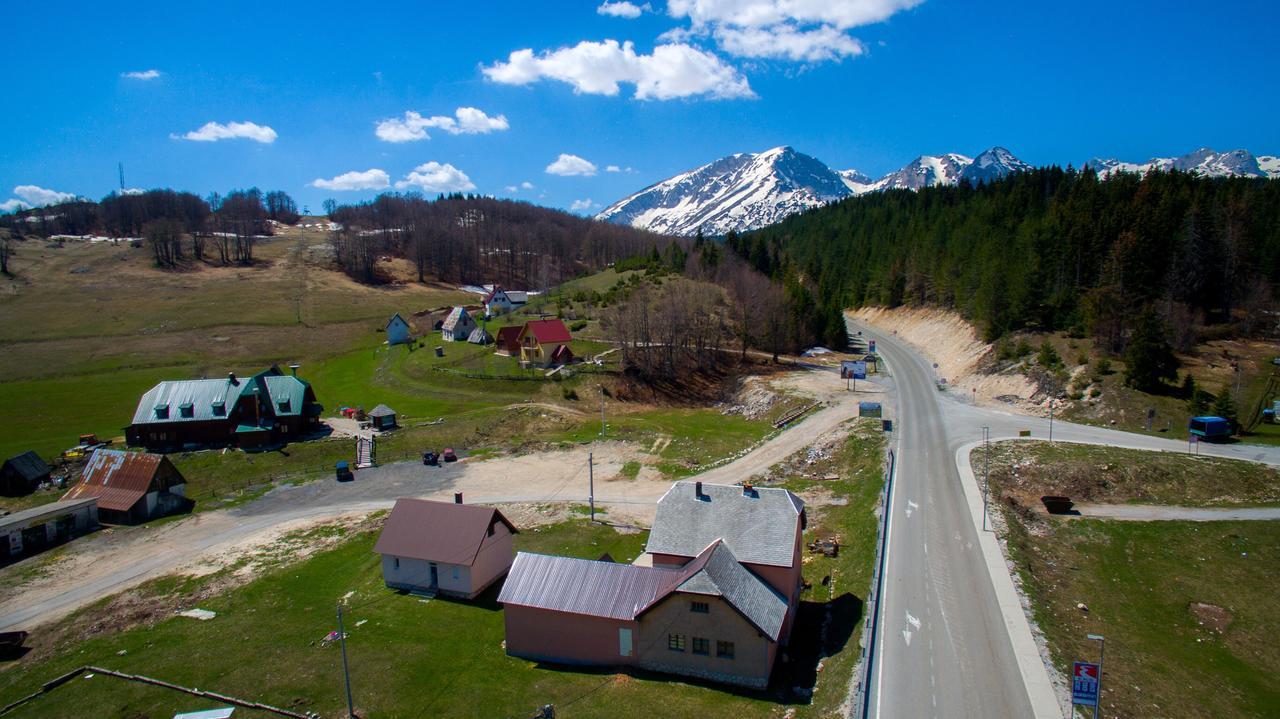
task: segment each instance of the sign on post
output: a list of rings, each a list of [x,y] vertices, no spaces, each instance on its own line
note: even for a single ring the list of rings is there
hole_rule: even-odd
[[[848,379],[866,379],[867,362],[863,361],[850,361],[846,360],[841,362],[841,377]]]
[[[869,340],[869,352],[874,354],[876,351],[876,340]]]
[[[1099,701],[1100,669],[1098,664],[1076,661],[1073,670],[1072,697],[1073,704],[1088,706],[1097,706]]]

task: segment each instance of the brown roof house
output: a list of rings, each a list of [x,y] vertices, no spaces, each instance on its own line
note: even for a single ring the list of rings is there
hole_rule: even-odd
[[[649,544],[653,567],[523,553],[518,554],[498,599],[504,606],[508,654],[553,663],[615,666],[627,665],[755,688],[766,688],[779,647],[787,643],[799,596],[800,549],[804,523],[803,502],[788,491],[678,482],[660,501]],[[689,548],[711,536],[698,550]]]
[[[388,587],[416,592],[448,595],[470,599],[477,596],[508,572],[513,560],[513,536],[518,530],[497,509],[462,504],[460,493],[453,503],[407,498],[397,499],[373,551],[381,554],[384,581]]]
[[[98,449],[90,457],[83,470],[81,480],[64,495],[63,501],[93,497],[97,497],[99,521],[111,524],[136,524],[177,512],[189,510],[193,503],[185,497],[185,480],[165,455]]]
[[[496,335],[495,349],[495,353],[499,355],[510,356],[518,356],[520,353],[520,346],[519,337],[523,327],[518,325],[514,325],[499,328]]]

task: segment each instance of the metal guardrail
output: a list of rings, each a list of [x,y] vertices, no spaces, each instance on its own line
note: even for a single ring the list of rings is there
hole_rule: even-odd
[[[896,453],[890,449],[888,457],[888,468],[883,492],[882,503],[883,510],[881,514],[876,556],[868,603],[871,607],[864,626],[863,636],[869,638],[863,649],[863,675],[858,685],[856,701],[852,703],[851,716],[868,719],[870,715],[870,694],[869,689],[873,674],[876,658],[876,643],[878,635],[881,604],[888,537],[888,525],[891,509],[892,490],[896,473]]]

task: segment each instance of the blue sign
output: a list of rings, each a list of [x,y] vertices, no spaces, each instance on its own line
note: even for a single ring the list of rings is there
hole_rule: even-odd
[[[1088,706],[1097,706],[1099,701],[1100,673],[1100,668],[1098,664],[1076,661],[1073,668],[1072,698],[1073,704]]]

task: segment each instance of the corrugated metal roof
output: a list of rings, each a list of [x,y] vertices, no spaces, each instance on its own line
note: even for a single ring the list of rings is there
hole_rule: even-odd
[[[500,603],[630,621],[677,585],[683,576],[682,571],[521,552],[516,557],[498,599]]]
[[[740,612],[747,620],[772,640],[777,641],[788,611],[788,603],[782,595],[741,564],[725,544],[718,541],[706,550],[695,560],[685,567],[685,579],[675,590],[679,592],[719,596]]]
[[[40,478],[48,476],[51,472],[49,465],[34,451],[28,451],[10,458],[4,462],[3,466],[12,468],[21,478],[28,482],[33,482]]]
[[[798,527],[797,519],[803,510],[803,501],[787,490],[775,488],[754,488],[749,496],[741,486],[702,484],[703,497],[695,498],[695,481],[676,482],[658,502],[655,518],[646,549],[650,553],[694,557],[716,540],[722,539],[738,560],[746,563],[792,567]]]
[[[236,379],[233,385],[231,378],[163,381],[141,396],[131,424],[209,421],[226,420],[240,398],[246,394],[265,394],[269,400],[271,413],[277,416],[294,416],[304,413],[307,382],[295,376],[284,374],[275,366],[249,377]]]
[[[82,479],[64,495],[63,500],[97,497],[100,509],[127,512],[138,501],[144,497],[161,464],[166,459],[161,455],[102,449],[98,449],[90,457],[82,473]]]
[[[276,416],[293,416],[302,414],[304,410],[306,389],[309,385],[303,380],[291,375],[268,375],[262,377],[271,401],[272,410]],[[285,404],[280,403],[285,400]]]
[[[415,559],[468,566],[472,564],[491,525],[497,522],[504,523],[513,534],[519,531],[495,508],[408,498],[401,498],[396,501],[374,548],[375,553]]]
[[[77,510],[98,500],[94,497],[88,497],[79,499],[71,500],[66,499],[27,509],[0,517],[0,534],[4,534],[12,527],[18,527],[32,521],[54,517]]]

